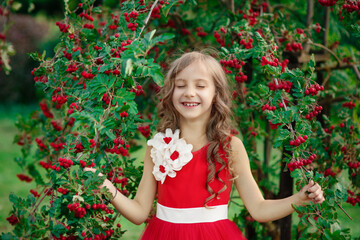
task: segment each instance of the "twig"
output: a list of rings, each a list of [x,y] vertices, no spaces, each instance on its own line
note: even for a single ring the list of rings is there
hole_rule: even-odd
[[[150,11],[149,11],[148,15],[144,21],[144,23],[143,27],[142,27],[140,32],[138,36],[135,40],[138,40],[140,37],[148,22],[151,16],[153,10],[157,4],[158,2],[158,0],[155,0],[155,1],[151,7]]]
[[[321,48],[327,51],[337,60],[338,64],[338,66],[342,66],[340,65],[342,64],[340,59],[338,58],[334,52],[327,47],[321,44],[315,43],[310,40],[308,40],[308,43]]]
[[[356,65],[354,64],[351,65],[351,66],[358,80],[360,80],[360,74],[358,69]]]
[[[346,215],[351,221],[352,219],[346,211],[338,204],[337,205]]]

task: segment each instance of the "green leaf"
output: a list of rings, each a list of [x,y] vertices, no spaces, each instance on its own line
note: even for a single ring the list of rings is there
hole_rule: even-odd
[[[125,67],[126,65],[125,70],[125,76],[130,75],[131,75],[133,68],[133,63],[132,59],[127,59],[126,62]]]
[[[22,7],[22,3],[18,2],[13,2],[12,6],[11,4],[11,8],[13,11],[17,11]]]
[[[145,34],[144,37],[147,41],[151,42],[152,39],[156,31],[156,29],[153,30]]]

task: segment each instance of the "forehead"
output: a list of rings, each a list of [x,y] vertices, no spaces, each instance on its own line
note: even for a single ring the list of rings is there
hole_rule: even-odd
[[[213,82],[213,78],[210,72],[206,66],[203,62],[198,60],[198,61],[193,62],[186,67],[175,76],[175,81],[183,80],[188,81],[186,80],[193,81],[209,81]]]

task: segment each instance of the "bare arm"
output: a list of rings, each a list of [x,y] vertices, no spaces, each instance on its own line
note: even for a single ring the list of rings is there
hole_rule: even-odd
[[[311,182],[300,190],[301,191],[289,197],[281,199],[271,200],[265,200],[251,172],[248,156],[241,140],[233,136],[231,143],[233,154],[233,167],[236,174],[238,176],[235,180],[235,184],[239,194],[249,212],[256,221],[262,222],[273,221],[284,217],[295,211],[290,204],[301,205],[313,201],[321,203],[324,199],[320,186]],[[309,195],[305,194],[307,191],[311,193]]]
[[[142,178],[138,187],[136,195],[134,199],[130,199],[125,196],[119,192],[113,184],[107,178],[101,187],[106,186],[108,189],[115,197],[111,202],[116,209],[126,218],[133,223],[138,225],[144,222],[147,218],[152,207],[154,200],[156,192],[156,181],[152,174],[153,163],[150,156],[150,151],[151,147],[147,147],[144,162],[144,168]],[[86,168],[85,170],[95,172],[95,169]]]

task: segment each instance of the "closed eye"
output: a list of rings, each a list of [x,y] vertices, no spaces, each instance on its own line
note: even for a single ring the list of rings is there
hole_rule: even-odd
[[[196,87],[201,88],[205,88],[207,86],[199,85]]]

